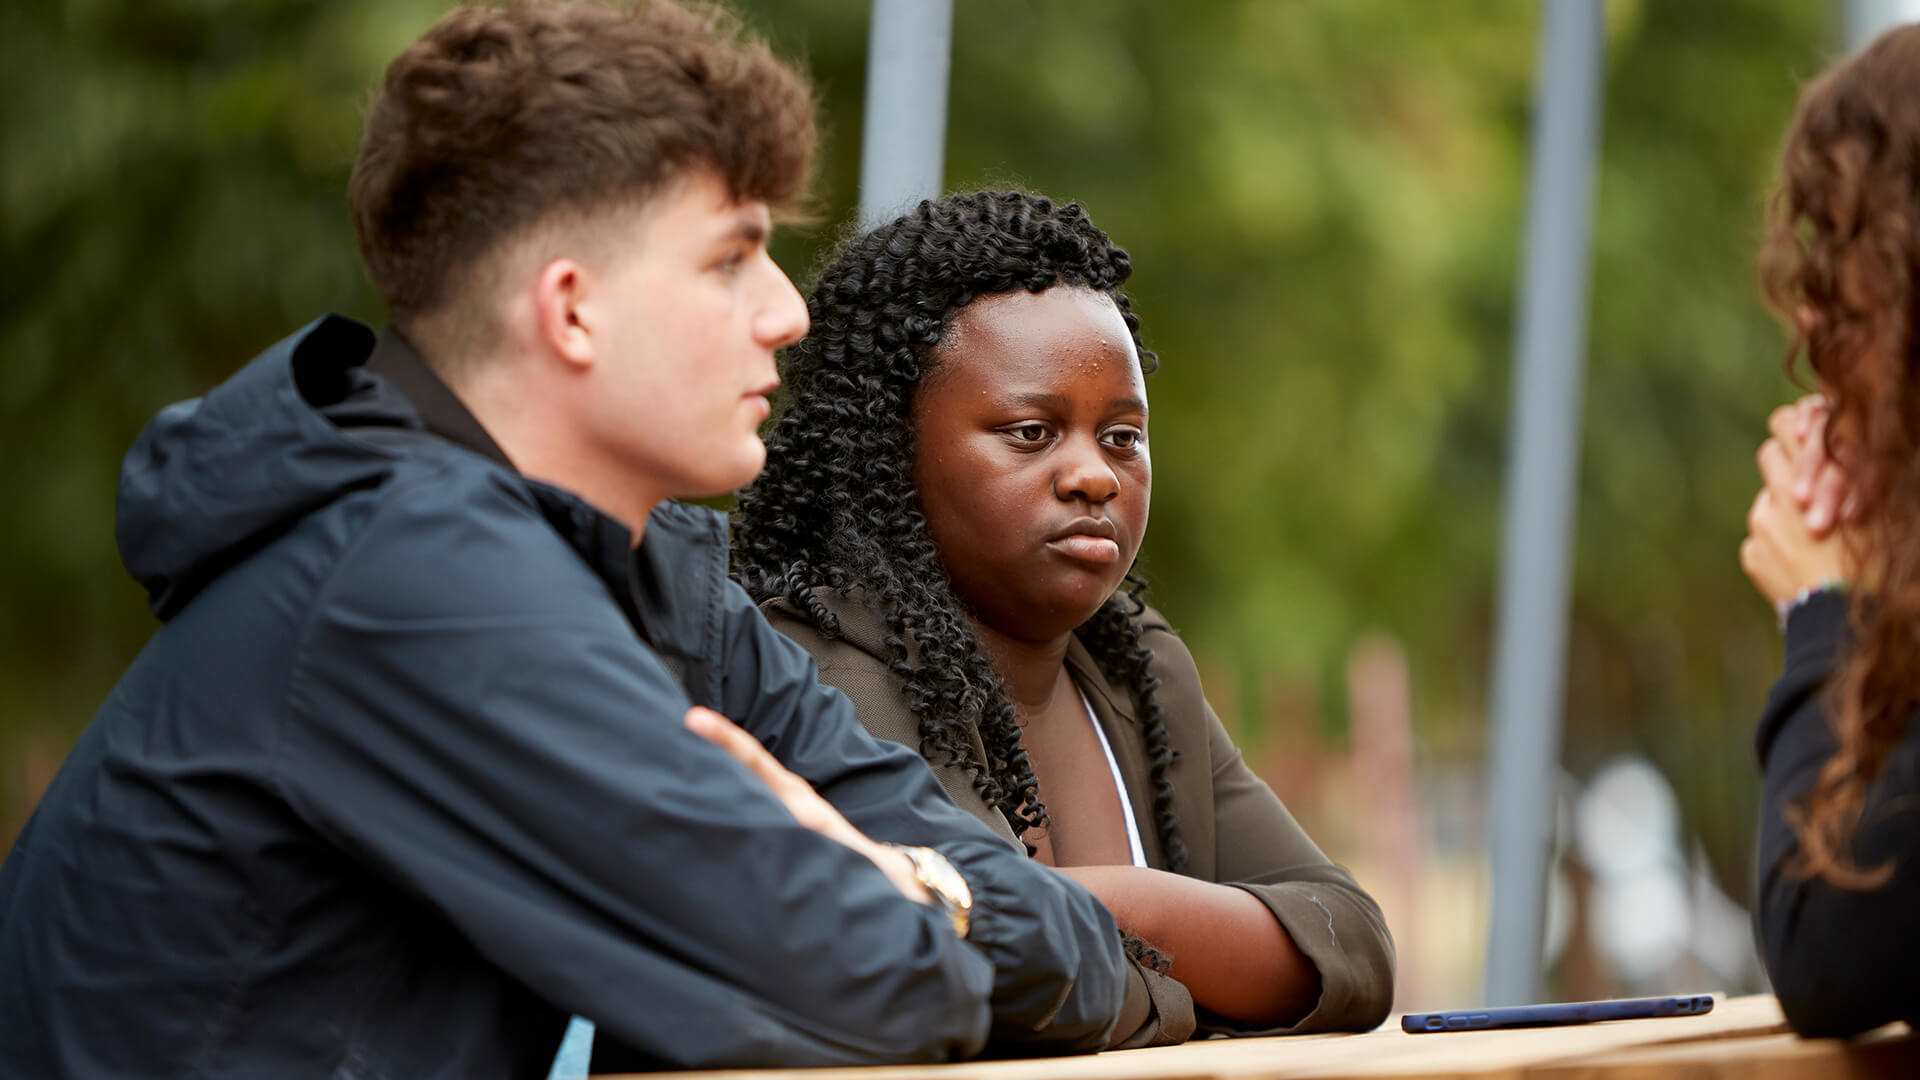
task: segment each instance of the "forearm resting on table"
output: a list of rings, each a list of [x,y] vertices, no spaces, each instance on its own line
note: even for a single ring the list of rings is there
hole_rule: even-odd
[[[1082,884],[1109,909],[1119,926],[1172,956],[1172,975],[1186,986],[1197,1004],[1228,1019],[1247,1024],[1280,1025],[1295,1022],[1311,1010],[1320,993],[1320,973],[1262,901],[1244,890],[1158,870],[1127,866],[1061,868],[1061,872]]]

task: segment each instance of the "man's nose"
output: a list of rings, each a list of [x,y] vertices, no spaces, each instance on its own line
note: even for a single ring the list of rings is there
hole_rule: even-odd
[[[805,300],[781,268],[768,257],[768,264],[771,269],[768,297],[755,321],[754,332],[756,339],[767,348],[776,349],[795,343],[804,337],[811,325]]]

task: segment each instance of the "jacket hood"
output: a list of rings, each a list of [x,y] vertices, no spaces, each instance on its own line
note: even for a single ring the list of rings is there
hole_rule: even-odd
[[[306,516],[348,492],[379,482],[394,468],[394,455],[368,440],[352,438],[346,429],[357,427],[422,427],[410,403],[362,367],[374,344],[374,331],[356,322],[330,314],[276,344],[206,395],[167,407],[151,421],[124,458],[118,493],[116,537],[123,564],[148,593],[150,608],[162,621],[172,617],[223,570]]]

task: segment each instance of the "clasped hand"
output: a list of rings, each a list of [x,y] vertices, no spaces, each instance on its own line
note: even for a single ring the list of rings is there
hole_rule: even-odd
[[[1759,448],[1757,460],[1763,483],[1747,514],[1748,534],[1739,549],[1740,565],[1760,593],[1782,612],[1798,597],[1812,589],[1849,578],[1848,556],[1842,533],[1858,509],[1843,468],[1828,455],[1825,436],[1829,408],[1823,396],[1812,395],[1774,410],[1769,419],[1770,436]]]

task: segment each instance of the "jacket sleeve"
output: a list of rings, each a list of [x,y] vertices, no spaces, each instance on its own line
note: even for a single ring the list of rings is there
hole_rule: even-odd
[[[600,582],[504,478],[435,478],[393,490],[322,588],[290,676],[276,779],[294,810],[354,861],[444,917],[493,962],[558,1007],[595,1020],[606,1043],[648,1047],[654,1067],[786,1066],[938,1061],[974,1054],[985,1042],[994,969],[987,956],[957,940],[936,910],[904,899],[866,859],[797,825],[779,802],[732,759],[682,726],[688,700],[666,668],[638,639]],[[893,784],[905,770],[846,739],[829,739],[815,753],[847,752],[852,772]],[[961,841],[955,844],[994,899],[1018,886]],[[835,725],[823,700],[823,735]]]
[[[1117,929],[1106,909],[1079,885],[1031,860],[956,805],[942,792],[926,761],[909,749],[868,735],[843,694],[820,684],[809,653],[773,629],[742,590],[729,583],[733,595],[727,607],[727,707],[791,769],[805,778],[863,832],[877,840],[934,847],[948,857],[967,880],[975,900],[968,940],[993,964],[991,1041],[996,1050],[1033,1054],[1101,1049],[1120,1011],[1125,988],[1125,964]]]
[[[1192,1038],[1197,1026],[1196,1009],[1189,990],[1179,980],[1137,961],[1129,961],[1126,1003],[1119,1020],[1109,1038],[1107,1049],[1134,1049],[1181,1044]]]
[[[1877,889],[1855,891],[1797,873],[1792,866],[1799,849],[1786,814],[1805,794],[1837,746],[1828,721],[1828,683],[1848,639],[1845,597],[1831,592],[1815,596],[1795,610],[1787,625],[1784,670],[1770,694],[1755,738],[1764,779],[1759,843],[1757,929],[1766,966],[1788,1021],[1801,1035],[1847,1037],[1898,1019],[1920,1021],[1920,865],[1920,725],[1913,718],[1866,797],[1852,852],[1856,864],[1866,869],[1891,862],[1893,878]]]
[[[1392,1006],[1395,953],[1392,938],[1378,905],[1345,870],[1326,857],[1264,781],[1251,771],[1203,695],[1197,695],[1205,711],[1215,819],[1215,880],[1242,889],[1261,901],[1318,969],[1322,992],[1310,1013],[1292,1026],[1256,1030],[1201,1010],[1199,1032],[1258,1035],[1369,1030],[1384,1021]],[[1158,662],[1192,664],[1190,655],[1171,631],[1148,629],[1147,635]]]

